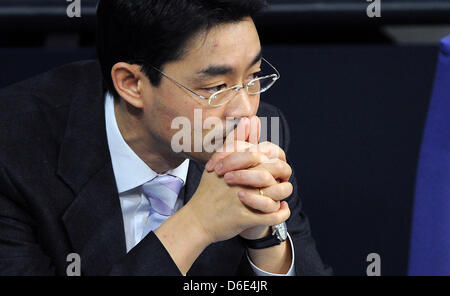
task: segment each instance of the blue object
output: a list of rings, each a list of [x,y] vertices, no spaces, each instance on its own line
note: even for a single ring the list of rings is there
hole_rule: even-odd
[[[441,50],[435,80],[434,88],[429,108],[421,150],[418,168],[414,207],[409,266],[409,275],[450,275],[450,35],[441,40]]]

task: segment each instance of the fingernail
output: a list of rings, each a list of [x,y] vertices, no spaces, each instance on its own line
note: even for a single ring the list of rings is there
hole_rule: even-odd
[[[234,177],[233,173],[227,173],[224,175],[224,179],[227,181],[231,181]]]
[[[215,168],[215,170],[217,173],[221,173],[221,171],[223,167],[223,166],[222,162],[221,162],[217,164]]]
[[[213,168],[213,164],[211,160],[210,160],[206,163],[205,167],[207,171],[211,171]]]

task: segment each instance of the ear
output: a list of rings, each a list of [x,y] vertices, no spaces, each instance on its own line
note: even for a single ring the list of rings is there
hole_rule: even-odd
[[[142,87],[145,80],[145,75],[140,69],[140,65],[133,65],[121,62],[114,65],[111,70],[111,75],[114,86],[118,94],[122,98],[131,105],[139,109],[143,108],[144,104],[143,92]]]

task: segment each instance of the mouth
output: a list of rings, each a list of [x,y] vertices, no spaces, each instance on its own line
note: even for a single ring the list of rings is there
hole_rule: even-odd
[[[227,139],[230,135],[230,134],[234,133],[234,132],[238,125],[241,119],[242,118],[236,118],[238,119],[228,120],[226,122],[225,127],[222,131],[222,138],[217,139],[218,138],[213,137],[211,140],[211,143],[214,147],[217,144],[221,146],[215,148],[219,148],[221,147],[225,144]],[[221,143],[217,143],[217,141],[215,140],[219,140],[220,142]]]
[[[233,132],[237,127],[239,123],[242,118],[235,118],[237,119],[229,120],[227,121],[226,128],[225,128],[223,140],[225,140],[231,132]],[[231,123],[233,124],[228,124]]]
[[[221,127],[217,129],[218,126],[207,132],[204,139],[207,139],[207,141],[203,143],[204,147],[209,153],[211,149],[217,151],[223,148],[227,141],[233,141],[235,136],[234,137],[235,131],[241,119],[240,117],[235,119],[226,119],[225,123],[225,127]]]

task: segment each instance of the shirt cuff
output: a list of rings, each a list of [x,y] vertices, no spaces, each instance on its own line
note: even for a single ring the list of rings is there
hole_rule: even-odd
[[[291,237],[290,237],[289,233],[287,234],[290,244],[291,248],[292,258],[291,265],[289,271],[285,274],[277,274],[264,271],[256,266],[251,260],[248,254],[248,251],[246,252],[247,256],[247,258],[253,270],[257,276],[295,276],[295,267],[294,269],[295,255],[294,248]]]

